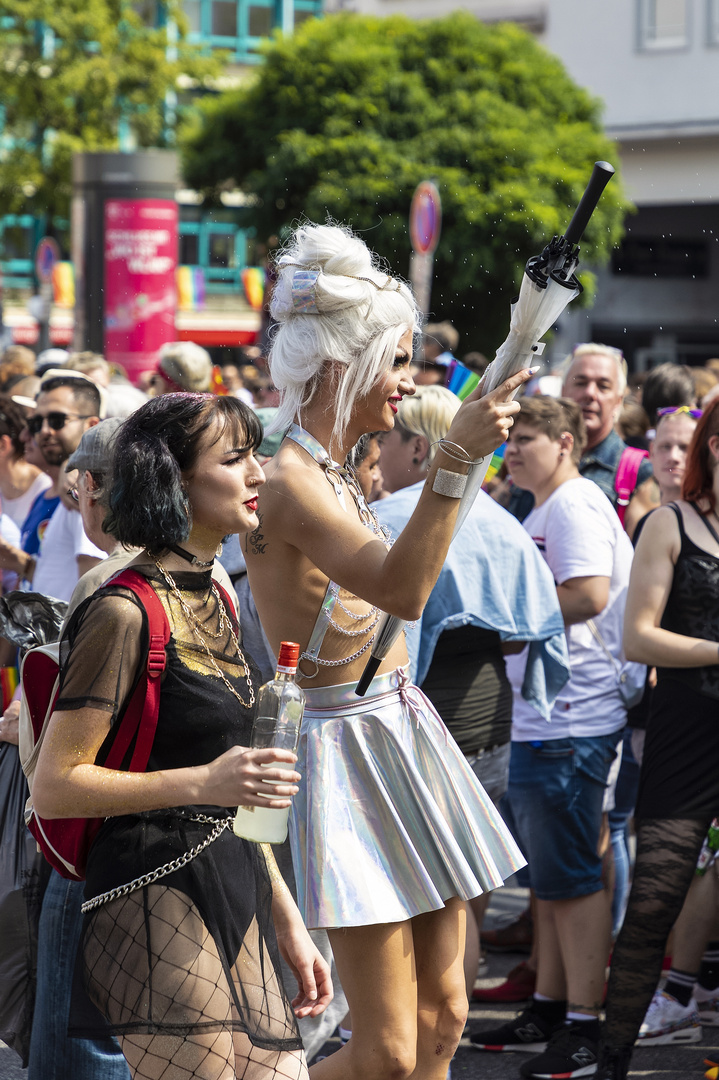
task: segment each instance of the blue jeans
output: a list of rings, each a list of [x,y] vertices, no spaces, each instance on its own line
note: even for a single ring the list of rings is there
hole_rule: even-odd
[[[613,937],[618,934],[623,920],[629,893],[630,881],[630,863],[628,845],[628,823],[633,814],[637,796],[640,768],[633,754],[631,743],[633,729],[627,727],[624,732],[622,757],[615,795],[615,805],[608,815],[611,842],[615,871],[615,881],[612,908]]]
[[[513,742],[507,795],[521,848],[529,863],[532,885],[538,898],[544,900],[574,899],[602,890],[602,861],[597,852],[606,779],[621,733],[607,735],[563,738],[533,742]]]
[[[28,1080],[130,1080],[130,1071],[116,1041],[111,1038],[94,1040],[74,1038],[67,1036],[74,966],[82,925],[81,905],[83,901],[84,883],[66,880],[53,870],[44,896],[39,926],[37,992],[31,1038],[28,1073]]]

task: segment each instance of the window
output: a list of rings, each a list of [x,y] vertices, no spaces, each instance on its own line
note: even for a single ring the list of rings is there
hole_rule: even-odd
[[[707,32],[707,40],[710,45],[719,45],[719,0],[707,0],[707,17],[708,21]]]
[[[233,60],[241,62],[257,62],[259,58],[259,46],[276,28],[291,33],[295,26],[311,17],[321,15],[323,0],[254,0],[183,0],[183,9],[188,21],[190,41],[206,44],[231,51]]]
[[[639,0],[639,45],[641,49],[650,50],[672,49],[686,47],[689,42],[688,17],[688,0]]]
[[[640,277],[686,279],[708,278],[709,274],[709,250],[707,242],[703,240],[657,237],[659,238],[625,238],[620,248],[614,252],[612,260],[612,272],[617,275]]]
[[[202,270],[206,291],[210,293],[220,293],[235,292],[241,288],[241,273],[247,264],[248,231],[238,225],[238,212],[232,209],[222,208],[207,210],[182,204],[180,208],[179,240],[180,264]]]

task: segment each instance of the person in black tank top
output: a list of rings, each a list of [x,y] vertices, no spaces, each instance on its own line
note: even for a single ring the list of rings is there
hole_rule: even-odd
[[[660,976],[666,942],[692,881],[699,851],[711,820],[719,814],[719,741],[716,726],[719,703],[719,517],[719,399],[715,399],[700,419],[690,447],[682,491],[683,499],[655,511],[643,529],[633,566],[625,618],[625,647],[628,658],[656,666],[658,681],[652,701],[635,818],[637,830],[637,858],[626,917],[614,951],[607,1000],[606,1018],[597,1080],[623,1080],[627,1077],[632,1048]]]

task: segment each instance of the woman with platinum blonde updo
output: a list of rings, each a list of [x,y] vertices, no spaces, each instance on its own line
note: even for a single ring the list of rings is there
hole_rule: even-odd
[[[524,860],[466,761],[427,699],[407,678],[404,638],[393,646],[363,700],[354,695],[383,610],[410,621],[420,615],[446,556],[461,494],[473,462],[492,452],[505,438],[519,407],[510,396],[531,374],[523,371],[481,400],[476,393],[464,403],[440,444],[414,515],[393,547],[366,503],[347,456],[364,433],[392,430],[401,399],[415,391],[409,368],[420,317],[408,286],[382,268],[364,243],[344,227],[300,225],[278,260],[271,310],[277,324],[270,360],[272,380],[282,393],[275,428],[288,433],[270,464],[258,507],[259,527],[247,537],[247,570],[258,610],[273,650],[288,636],[301,643],[300,680],[308,696],[296,767],[302,778],[293,803],[290,831],[300,907],[309,928],[327,928],[352,1015],[353,1035],[345,1047],[312,1067],[313,1078],[444,1080],[465,1023],[467,1005],[462,970],[466,899],[498,887]]]

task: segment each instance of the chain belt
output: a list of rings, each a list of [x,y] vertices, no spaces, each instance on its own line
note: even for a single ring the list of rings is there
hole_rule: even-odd
[[[233,825],[233,817],[215,818],[200,814],[189,816],[190,821],[206,824],[213,824],[213,829],[205,839],[193,848],[160,867],[137,878],[124,885],[115,888],[84,902],[81,907],[81,912],[85,914],[109,901],[126,896],[130,893],[153,883],[185,866],[194,859],[211,844],[228,828]]]

